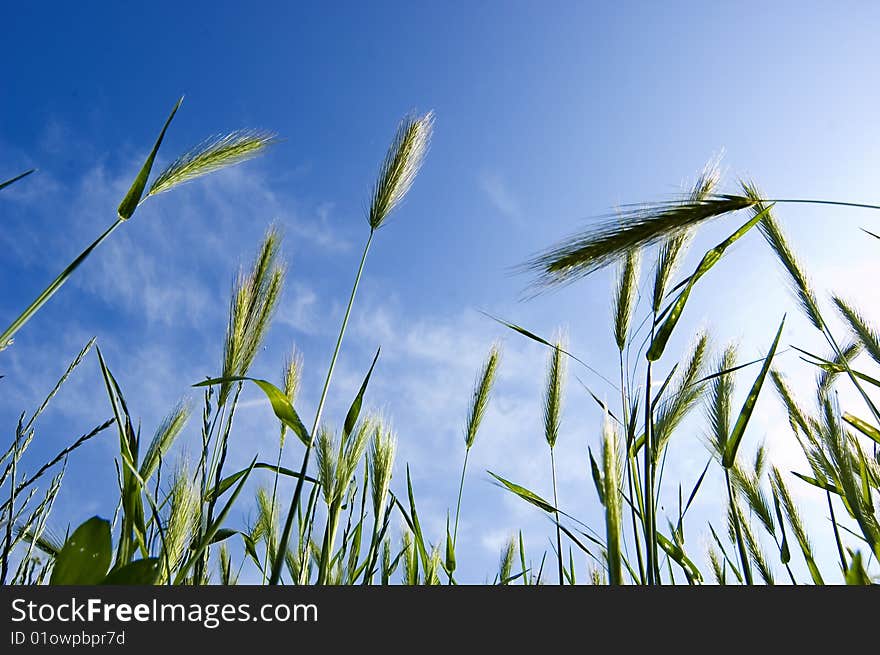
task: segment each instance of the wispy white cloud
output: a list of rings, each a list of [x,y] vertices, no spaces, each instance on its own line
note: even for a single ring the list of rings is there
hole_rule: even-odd
[[[489,202],[497,211],[517,225],[521,225],[523,221],[523,212],[521,203],[505,179],[499,172],[483,171],[478,178],[479,187],[485,194]]]

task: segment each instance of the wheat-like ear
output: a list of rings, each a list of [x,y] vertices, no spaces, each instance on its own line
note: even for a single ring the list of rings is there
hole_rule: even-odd
[[[400,203],[410,188],[423,163],[429,146],[433,128],[434,115],[432,111],[420,116],[407,116],[401,122],[380,169],[372,195],[368,218],[370,226],[374,230],[382,226],[389,215]]]
[[[701,398],[706,384],[699,381],[704,367],[709,340],[708,333],[702,331],[697,336],[691,351],[686,360],[686,365],[679,375],[677,383],[674,389],[670,391],[667,400],[661,402],[655,421],[654,429],[655,447],[655,457],[659,458],[669,440],[676,429]]]
[[[480,375],[475,385],[471,404],[468,412],[465,439],[466,448],[470,449],[474,444],[478,430],[486,410],[496,375],[501,353],[499,344],[495,344],[491,348]]]
[[[542,288],[570,283],[606,266],[623,256],[627,251],[638,249],[681,235],[690,229],[710,219],[752,206],[755,200],[736,195],[714,195],[698,200],[687,197],[680,200],[625,207],[620,212],[606,218],[588,231],[568,238],[526,262],[522,268],[537,275],[535,286]]]
[[[839,353],[830,354],[825,358],[833,365],[828,368],[821,368],[817,374],[817,397],[820,398],[827,394],[838,375],[844,370],[844,362],[850,363],[854,359],[863,351],[864,347],[862,341],[854,341],[840,347]],[[861,327],[870,330],[871,328],[863,323]],[[876,357],[868,351],[873,360]],[[880,348],[875,351],[880,356]],[[854,330],[855,326],[850,326]]]
[[[880,337],[873,327],[869,324],[862,314],[851,304],[835,294],[833,301],[842,317],[846,322],[853,335],[864,348],[867,353],[876,363],[880,363]]]
[[[332,434],[326,427],[322,426],[319,432],[316,445],[316,455],[322,494],[327,505],[329,506],[334,502],[337,474],[339,460],[338,449]]]
[[[811,429],[806,412],[802,409],[796,400],[792,391],[782,373],[775,369],[771,369],[770,376],[776,390],[788,414],[790,426],[796,435],[799,429],[808,435],[811,431]]]
[[[385,503],[389,492],[396,450],[396,439],[393,432],[385,426],[382,422],[378,420],[374,430],[368,457],[372,499],[375,521],[377,525],[381,523],[384,516]]]
[[[514,557],[516,550],[516,542],[513,537],[509,537],[506,541],[501,552],[499,563],[498,583],[502,585],[509,584],[513,567]]]
[[[234,285],[229,314],[229,320],[224,347],[223,378],[245,376],[265,336],[280,297],[286,270],[280,259],[280,235],[274,227],[270,227],[265,236],[257,256],[248,273],[240,272]],[[225,381],[221,386],[219,403],[224,404],[232,384]]]
[[[717,364],[715,375],[711,381],[706,411],[710,429],[708,437],[711,447],[719,459],[723,459],[731,429],[731,411],[734,388],[734,375],[731,370],[737,366],[737,350],[735,344],[728,344]]]
[[[609,577],[609,584],[618,585],[623,583],[621,564],[621,552],[622,512],[620,494],[620,484],[622,477],[622,467],[618,433],[606,414],[603,426],[602,458],[603,464],[604,494],[606,514],[606,553]]]
[[[160,559],[162,571],[159,582],[169,579],[183,556],[186,547],[199,521],[200,506],[198,498],[198,492],[190,473],[185,467],[181,467],[176,473],[170,495],[170,514],[166,528],[162,555]]]
[[[418,555],[414,546],[411,532],[407,529],[405,529],[402,536],[402,548],[404,564],[404,584],[411,586],[416,586],[419,584],[418,561]]]
[[[798,509],[778,469],[773,467],[771,473],[771,484],[774,494],[778,498],[790,526],[800,547],[815,584],[824,584],[818,568],[815,563],[811,544]]]
[[[750,522],[746,520],[742,512],[737,508],[741,529],[746,542],[750,556],[758,571],[764,581],[767,585],[771,585],[775,584],[773,571],[768,562],[760,542],[755,534]]]
[[[151,186],[147,197],[165,192],[175,187],[207,174],[251,159],[261,154],[271,145],[277,142],[277,137],[274,133],[252,130],[238,130],[225,135],[219,135],[208,138],[180,156],[158,175]]]
[[[563,353],[565,349],[565,342],[561,336],[556,342],[549,356],[543,407],[544,416],[545,439],[552,450],[558,438],[561,416],[566,368]]]
[[[759,519],[769,533],[773,536],[775,528],[772,509],[764,492],[761,488],[759,479],[743,469],[735,463],[731,470],[733,482],[751,510]]]
[[[621,266],[614,292],[613,300],[614,316],[614,335],[619,351],[624,351],[629,333],[630,325],[637,296],[641,257],[640,251],[634,250],[626,253]]]
[[[302,377],[303,357],[301,353],[295,346],[285,360],[282,371],[282,391],[292,405],[294,405],[299,389]],[[287,425],[282,422],[280,430],[280,443],[282,449],[285,442],[287,431]]]
[[[710,546],[708,549],[708,557],[717,585],[726,585],[726,575],[724,566],[722,565],[720,557],[717,551],[714,547]]]
[[[227,586],[236,585],[238,581],[238,574],[232,571],[232,566],[231,555],[228,547],[226,543],[221,543],[219,551],[219,564],[221,585]]]
[[[654,280],[652,303],[652,311],[658,313],[670,279],[677,269],[686,250],[693,230],[686,230],[664,239],[660,245]],[[720,180],[720,156],[709,161],[698,177],[690,192],[688,200],[692,202],[699,202],[709,198],[714,194]]]
[[[254,532],[265,541],[269,549],[270,557],[274,557],[277,545],[279,509],[272,497],[272,493],[264,487],[259,487],[257,494],[257,502],[258,514]]]
[[[799,302],[804,313],[817,329],[822,330],[823,323],[814,291],[807,276],[790,245],[780,224],[766,205],[759,200],[763,197],[754,182],[742,181],[741,185],[746,196],[753,200],[752,211],[755,216],[766,211],[758,226],[765,239],[788,274],[791,286]]]
[[[165,418],[155,433],[141,464],[140,474],[144,481],[149,480],[188,420],[191,412],[191,406],[186,402],[181,400]]]
[[[341,502],[350,486],[361,459],[365,452],[376,421],[372,416],[361,421],[341,450],[341,457],[339,457],[336,472],[336,487],[334,492],[337,502]]]

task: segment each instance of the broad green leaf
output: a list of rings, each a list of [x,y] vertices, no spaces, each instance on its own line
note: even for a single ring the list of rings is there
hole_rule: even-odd
[[[577,380],[584,388],[592,398],[615,422],[624,427],[621,420],[611,411],[607,404],[596,395],[579,377],[576,377]]]
[[[588,453],[590,461],[592,477],[598,494],[601,506],[605,506],[605,502],[604,483],[600,469],[589,447],[588,448]]]
[[[695,386],[722,376],[751,366],[765,361],[764,357],[754,360],[725,369],[717,371],[709,375],[703,377],[693,382],[688,386]],[[780,355],[788,351],[786,350],[778,352]]]
[[[555,513],[556,509],[553,505],[529,490],[521,486],[507,480],[497,475],[490,471],[486,471],[507,489],[521,498],[546,512]]]
[[[273,384],[265,380],[249,377],[233,376],[222,378],[213,378],[194,384],[194,387],[208,386],[238,381],[250,381],[257,385],[264,393],[268,399],[277,418],[295,433],[300,440],[308,448],[311,442],[308,431],[285,394]]]
[[[262,563],[256,549],[256,542],[251,536],[245,533],[241,533],[245,547],[246,552],[257,565],[258,567],[262,568]]]
[[[710,457],[702,472],[691,491],[682,513],[682,518],[687,512],[694,500],[700,488],[708,470],[714,458],[710,456]]]
[[[880,430],[879,430],[865,421],[856,417],[849,413],[844,413],[842,418],[849,424],[878,444],[880,444]]]
[[[378,348],[370,367],[364,379],[357,395],[349,409],[345,419],[342,440],[346,441],[353,431],[358,419],[362,405],[364,395],[366,391],[370,378],[380,354],[380,350]]]
[[[733,466],[738,448],[741,442],[755,406],[778,346],[781,336],[785,321],[785,317],[783,317],[770,350],[758,375],[753,384],[745,401],[729,438],[726,446],[722,463],[725,468],[729,468]]]
[[[449,519],[449,515],[447,515],[446,534],[446,557],[445,568],[450,575],[456,570],[456,563],[455,550],[450,531]]]
[[[15,335],[30,319],[66,282],[76,270],[105,239],[122,223],[121,219],[116,221],[61,272],[44,290],[13,322],[0,336],[0,351],[10,346]]]
[[[847,585],[872,585],[873,583],[862,562],[861,552],[854,552],[850,551],[850,566],[846,572],[845,579]]]
[[[772,204],[744,224],[726,239],[707,252],[705,254],[694,272],[690,277],[669,311],[665,320],[657,330],[645,357],[650,361],[656,361],[661,357],[669,339],[680,318],[690,293],[700,278],[706,273],[720,260],[726,249],[744,235],[753,227],[769,212],[773,206]]]
[[[811,353],[796,346],[790,347],[806,356],[801,359],[828,372],[842,374],[847,372],[846,367],[839,363],[830,361]],[[880,380],[858,371],[851,369],[853,376],[874,386],[880,388]]]
[[[407,466],[407,486],[408,496],[411,512],[412,526],[416,544],[426,571],[428,570],[429,566],[430,557],[423,538],[423,535],[416,508],[415,500],[411,480],[409,466]]]
[[[112,572],[103,580],[102,585],[154,585],[160,573],[160,560],[157,558],[148,558],[134,561]]]
[[[96,585],[102,582],[106,576],[111,562],[112,549],[110,523],[96,516],[81,524],[66,541],[61,551],[57,556],[50,580],[50,585]]]
[[[205,500],[209,501],[219,497],[235,484],[247,473],[249,469],[243,469],[224,478],[216,487],[211,489],[206,493]],[[299,473],[284,467],[278,467],[273,464],[261,462],[254,465],[253,469],[266,469],[287,477],[298,478],[300,477]],[[318,485],[319,481],[309,476],[305,476],[303,480]]]
[[[655,394],[651,405],[652,411],[656,411],[658,405],[662,398],[665,391],[674,377],[674,375],[678,368],[678,363],[676,363],[669,372],[657,393]]]
[[[783,564],[788,564],[790,560],[790,551],[788,543],[787,536],[779,499],[777,494],[774,490],[773,496],[775,511],[779,526],[782,533],[782,540],[780,546],[780,556]]]
[[[840,489],[830,482],[823,480],[819,480],[799,473],[791,470],[792,474],[811,485],[823,490],[842,496],[844,496]]]
[[[37,169],[31,169],[3,182],[0,182],[0,190],[1,190],[22,179],[33,173]]]
[[[866,462],[860,450],[858,454],[859,464],[859,473],[861,484],[862,499],[868,511],[873,513],[873,507],[871,491],[871,486]]]
[[[138,446],[137,435],[133,432],[132,424],[124,398],[118,383],[106,363],[100,348],[95,347],[106,390],[116,421],[119,437],[120,459],[123,463],[121,488],[122,524],[120,542],[117,548],[115,566],[130,563],[136,547],[131,538],[133,534],[136,541],[143,545],[146,538],[145,518],[141,493],[144,488],[137,468]]]
[[[536,342],[552,349],[556,349],[558,345],[554,344],[534,333],[522,327],[482,311],[480,312],[487,317]],[[560,352],[575,361],[610,385],[614,389],[619,391],[618,387],[611,381],[597,370],[589,365],[578,357],[567,351],[559,348]]]
[[[512,575],[504,579],[497,582],[496,584],[501,586],[508,585],[512,582],[526,575],[528,571],[526,570],[517,573]]]
[[[667,555],[680,566],[685,573],[689,580],[694,580],[698,582],[702,582],[702,576],[700,572],[693,562],[688,558],[680,546],[672,542],[659,532],[657,532],[658,543]]]
[[[150,153],[126,195],[120,204],[117,211],[119,218],[123,220],[127,220],[132,216],[140,201],[147,183],[155,158],[163,140],[166,132],[175,114],[183,100],[182,96],[176,103],[164,125]]]
[[[219,543],[234,536],[240,532],[232,529],[224,528],[220,528],[215,534],[211,542],[212,544]]]

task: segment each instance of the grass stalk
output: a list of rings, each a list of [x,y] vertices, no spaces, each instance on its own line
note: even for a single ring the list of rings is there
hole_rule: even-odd
[[[67,281],[81,264],[85,261],[98,246],[104,241],[125,221],[119,217],[113,224],[72,261],[12,323],[0,336],[0,352],[10,345],[15,335],[30,319]]]
[[[550,454],[552,479],[553,495],[555,512],[557,555],[559,583],[561,585],[565,584],[564,568],[561,533],[558,495],[557,488],[557,481],[555,457],[555,448],[551,445]]]
[[[283,554],[287,549],[295,515],[300,502],[304,480],[313,448],[316,433],[319,427],[328,391],[356,295],[375,230],[371,229],[369,236],[366,242],[354,282],[324,383],[310,434],[310,440],[304,453],[297,481],[280,539],[278,551],[279,555],[273,565],[269,584],[274,585],[279,583],[284,561]]]
[[[740,516],[733,487],[730,479],[729,468],[725,467],[725,478],[728,495],[728,500],[730,504],[731,519],[733,524],[738,550],[745,580],[747,585],[753,585],[753,578],[749,558],[744,540],[740,523]]]
[[[645,440],[643,448],[644,504],[644,528],[646,544],[647,585],[659,584],[658,554],[656,534],[656,522],[654,492],[653,423],[652,400],[652,363],[649,359],[646,366],[645,413],[645,423],[644,428]]]
[[[464,456],[457,499],[452,543],[454,549],[457,542],[457,535],[463,490],[469,455],[470,447],[467,447]]]

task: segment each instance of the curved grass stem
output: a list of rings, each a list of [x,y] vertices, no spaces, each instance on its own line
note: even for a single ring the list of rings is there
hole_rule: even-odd
[[[558,573],[560,587],[564,583],[564,572],[563,555],[561,545],[561,528],[559,523],[560,519],[558,507],[559,506],[557,488],[557,481],[555,459],[554,449],[551,445],[550,452],[553,492],[555,514],[557,549]]]
[[[371,229],[370,234],[365,245],[338,337],[330,362],[311,431],[309,437],[309,443],[304,453],[299,476],[288,511],[278,548],[277,555],[273,564],[270,585],[278,584],[284,563],[284,555],[287,549],[295,515],[301,499],[304,478],[306,474],[315,438],[322,415],[325,402],[338,356],[350,316],[351,311],[375,230]]]
[[[69,278],[73,273],[104,240],[122,223],[123,219],[119,218],[102,234],[63,270],[47,287],[0,336],[0,352],[7,347],[16,333],[58,290]]]

